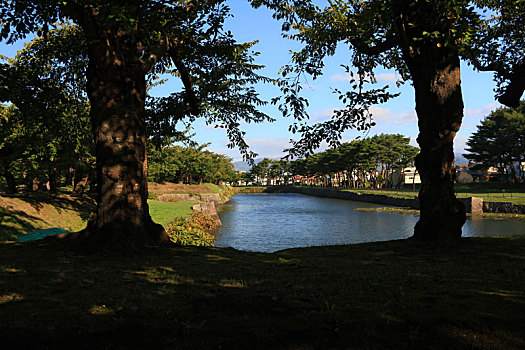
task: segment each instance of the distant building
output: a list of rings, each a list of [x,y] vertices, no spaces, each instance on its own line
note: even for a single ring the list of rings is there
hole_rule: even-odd
[[[491,166],[486,169],[482,169],[482,163],[475,162],[471,160],[468,165],[469,170],[474,182],[492,182],[501,181],[505,174],[502,173],[498,168]]]
[[[467,183],[474,182],[474,178],[472,175],[468,165],[464,164],[457,164],[455,165],[456,171],[456,180],[454,180],[458,183]]]
[[[417,184],[421,184],[421,180],[420,176],[415,167],[407,167],[402,169],[400,168],[394,169],[391,175],[391,180],[390,180],[394,187],[400,187]]]

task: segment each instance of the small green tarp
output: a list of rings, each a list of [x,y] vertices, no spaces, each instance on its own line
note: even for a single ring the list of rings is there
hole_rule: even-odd
[[[24,242],[42,239],[48,236],[50,236],[57,235],[63,233],[70,232],[70,231],[59,228],[48,228],[50,229],[45,229],[36,231],[25,235],[18,238],[16,242]]]

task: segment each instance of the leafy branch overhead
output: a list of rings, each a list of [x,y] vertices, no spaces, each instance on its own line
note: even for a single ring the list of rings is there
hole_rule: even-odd
[[[374,125],[369,108],[372,104],[383,103],[398,95],[389,91],[387,86],[381,88],[369,89],[369,85],[376,82],[374,73],[377,68],[395,69],[401,77],[397,84],[413,79],[407,65],[407,61],[431,47],[437,50],[449,48],[460,52],[463,58],[480,70],[493,70],[498,84],[497,94],[501,102],[508,105],[517,105],[525,87],[523,24],[525,9],[525,1],[478,1],[456,0],[433,2],[420,2],[419,6],[429,8],[421,12],[408,0],[381,0],[359,1],[330,0],[328,5],[322,9],[310,0],[250,0],[255,7],[265,5],[274,11],[274,18],[282,22],[283,36],[303,43],[303,48],[292,55],[292,63],[282,68],[279,82],[283,95],[274,99],[284,116],[292,115],[297,121],[289,130],[302,136],[299,141],[292,141],[293,146],[289,151],[290,157],[312,152],[324,139],[332,146],[339,142],[341,133],[348,129],[367,130]],[[347,91],[335,90],[346,107],[336,110],[329,121],[313,125],[306,122],[308,102],[301,94],[301,79],[306,75],[315,79],[323,74],[324,58],[334,55],[339,43],[345,44],[348,49],[346,72],[353,74]]]
[[[272,82],[256,72],[263,67],[254,63],[257,53],[252,49],[256,42],[236,43],[232,33],[223,29],[225,19],[231,15],[223,0],[185,1],[175,5],[168,1],[128,1],[125,6],[115,5],[108,6],[103,1],[38,1],[0,1],[1,30],[0,37],[8,42],[19,40],[32,33],[39,33],[53,40],[49,32],[69,18],[75,19],[87,35],[100,36],[99,29],[88,22],[92,18],[104,18],[103,23],[122,37],[131,36],[137,41],[136,48],[125,55],[134,55],[141,64],[140,70],[147,75],[148,81],[153,84],[169,75],[177,77],[182,83],[183,89],[168,96],[149,99],[149,120],[159,124],[150,129],[153,133],[173,134],[180,122],[189,125],[197,118],[204,118],[207,124],[223,125],[230,140],[229,148],[237,146],[245,157],[251,158],[256,155],[248,151],[248,146],[244,139],[244,133],[240,128],[241,122],[256,123],[274,120],[257,109],[266,102],[260,99],[253,86],[259,82]],[[112,59],[118,61],[118,56],[125,53],[116,52]],[[78,48],[85,40],[71,44]],[[163,135],[153,134],[156,138]]]

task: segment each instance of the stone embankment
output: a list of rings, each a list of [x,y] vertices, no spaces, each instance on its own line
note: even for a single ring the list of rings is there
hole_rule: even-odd
[[[205,215],[212,218],[215,222],[217,226],[222,226],[217,210],[217,207],[227,202],[233,196],[234,192],[229,190],[225,190],[219,193],[191,193],[169,194],[163,194],[158,196],[158,200],[167,202],[178,201],[192,201],[198,203],[191,207],[194,210],[200,211]]]
[[[284,186],[277,188],[267,188],[258,192],[274,192],[297,193],[322,197],[358,201],[395,206],[403,207],[419,210],[419,199],[415,198],[398,198],[385,195],[369,194],[365,193],[361,194],[353,192],[336,190],[324,188],[303,187],[293,186]],[[525,205],[519,205],[506,202],[484,202],[482,198],[473,197],[459,199],[465,204],[467,213],[500,213],[525,214]]]

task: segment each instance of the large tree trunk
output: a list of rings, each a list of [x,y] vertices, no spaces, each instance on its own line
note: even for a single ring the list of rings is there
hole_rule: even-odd
[[[453,140],[461,125],[463,114],[463,105],[460,81],[460,62],[457,49],[450,45],[440,44],[439,41],[428,38],[421,41],[412,41],[412,38],[424,37],[421,31],[447,33],[447,26],[443,27],[444,20],[439,19],[447,14],[438,13],[433,2],[411,2],[403,0],[398,2],[399,19],[398,26],[403,54],[403,58],[407,64],[414,84],[419,133],[417,140],[421,150],[416,159],[416,166],[422,181],[419,197],[420,203],[420,219],[415,227],[414,238],[427,240],[444,241],[459,239],[461,235],[461,229],[466,219],[465,206],[455,197],[454,190],[455,169],[454,164]]]
[[[97,207],[81,237],[86,238],[89,244],[95,245],[124,246],[138,247],[148,244],[168,243],[169,238],[161,225],[154,223],[149,215],[147,186],[146,137],[144,107],[146,92],[145,74],[140,63],[134,34],[116,33],[83,22],[82,26],[87,37],[89,62],[87,73],[88,96],[91,104],[90,116],[96,145],[96,155]]]

